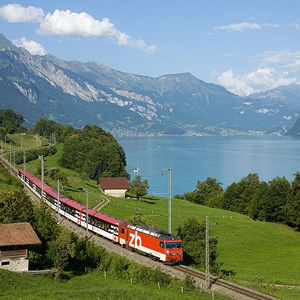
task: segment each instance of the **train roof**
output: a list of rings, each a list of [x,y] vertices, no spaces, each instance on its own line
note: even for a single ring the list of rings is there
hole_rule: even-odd
[[[149,226],[145,225],[133,225],[128,223],[123,226],[140,232],[159,238],[163,240],[180,240],[182,239],[174,235],[159,229],[153,228]]]
[[[19,169],[19,172],[23,174],[25,173],[25,176],[29,179],[35,184],[39,187],[41,187],[41,180],[36,177],[28,171],[26,170],[24,171],[23,169]]]

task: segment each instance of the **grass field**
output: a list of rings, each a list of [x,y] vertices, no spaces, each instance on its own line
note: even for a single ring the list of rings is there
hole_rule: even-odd
[[[282,224],[270,223],[253,221],[246,216],[236,213],[198,205],[185,201],[172,199],[172,231],[176,234],[176,228],[190,217],[195,217],[204,222],[206,216],[210,217],[210,235],[218,237],[219,262],[223,262],[222,269],[232,280],[255,283],[260,286],[262,283],[284,285],[300,285],[300,233]],[[150,197],[145,197],[141,203],[133,199],[124,199],[110,198],[109,204],[103,208],[103,212],[122,219],[138,214],[144,215],[155,223],[161,228],[167,230],[168,226],[168,200],[164,198]],[[69,187],[64,187],[67,191],[63,193],[85,204],[85,194],[76,190],[79,186],[89,190],[89,206],[94,207],[100,200],[98,187],[94,181],[83,182],[76,172],[59,167],[57,162],[63,146],[59,145],[57,154],[51,157],[47,157],[45,163],[45,170],[49,168],[58,167],[69,175]],[[32,172],[36,172],[39,160],[28,164],[26,168]],[[300,297],[300,290],[292,290],[296,295]],[[286,293],[286,290],[279,290],[274,293]],[[52,182],[53,187],[56,187],[56,183]]]
[[[48,142],[45,138],[28,134],[21,134],[23,135],[17,134],[7,134],[6,137],[7,142],[3,141],[1,143],[1,150],[2,152],[6,150],[8,151],[11,149],[12,151],[29,148],[42,146],[43,145],[47,145]],[[10,142],[11,139],[11,144]],[[22,146],[21,144],[22,141]]]
[[[146,286],[139,284],[132,284],[126,281],[107,278],[102,274],[97,271],[81,276],[74,277],[69,280],[56,281],[48,276],[37,276],[16,274],[8,271],[0,270],[0,299],[28,299],[32,300],[39,299],[95,299],[99,300],[120,299],[128,300],[135,299],[139,300],[142,299],[200,299],[207,300],[212,299],[211,295],[204,293],[198,289],[194,291],[182,291],[178,288],[163,288],[159,289],[158,286]],[[218,300],[229,299],[220,295],[215,295],[214,299]]]

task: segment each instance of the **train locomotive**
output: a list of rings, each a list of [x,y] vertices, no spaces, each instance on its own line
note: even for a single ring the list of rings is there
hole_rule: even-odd
[[[127,248],[148,256],[155,260],[161,261],[166,264],[177,264],[183,262],[183,252],[181,239],[172,234],[143,225],[134,225],[116,218],[91,209],[86,210],[86,206],[73,200],[68,198],[50,187],[43,182],[43,201],[59,214],[70,220],[78,225],[83,227],[96,234],[106,238]],[[41,199],[41,180],[36,177],[26,170],[18,169],[18,176],[29,189]]]

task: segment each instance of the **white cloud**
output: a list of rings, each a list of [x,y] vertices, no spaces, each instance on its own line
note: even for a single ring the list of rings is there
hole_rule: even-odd
[[[262,29],[262,26],[256,23],[242,22],[243,23],[238,23],[226,25],[217,26],[216,25],[215,30],[222,30],[233,31],[244,32],[245,30],[252,29],[258,30]]]
[[[118,44],[124,46],[128,46],[142,50],[148,52],[155,52],[157,49],[157,47],[153,45],[148,46],[143,40],[136,40],[127,34],[117,30],[113,23],[111,23],[109,19],[105,18],[100,21],[95,19],[90,15],[84,12],[78,13],[71,12],[70,10],[63,11],[55,10],[53,14],[49,13],[45,16],[44,20],[41,23],[38,32],[42,34],[63,35],[63,36],[72,35],[82,36],[89,37],[108,37],[116,40]]]
[[[257,55],[258,60],[260,60],[260,63],[265,66],[272,66],[276,65],[287,69],[296,69],[300,67],[300,51],[292,51],[294,52],[288,51],[284,51],[274,52],[269,51],[261,54]]]
[[[22,39],[16,39],[12,41],[17,47],[21,47],[26,49],[28,51],[33,55],[44,55],[47,53],[45,49],[42,45],[37,42],[32,40],[28,40],[24,37],[20,38]]]
[[[15,4],[10,4],[0,7],[0,16],[5,20],[10,23],[27,22],[40,22],[43,18],[44,17],[44,13],[42,9],[31,6],[27,7],[24,7],[18,4],[14,3]]]
[[[253,72],[248,73],[241,75],[235,75],[231,69],[221,74],[218,78],[219,81],[225,88],[234,93],[242,96],[246,96],[253,93],[275,88],[279,86],[283,86],[291,84],[297,82],[297,78],[293,77],[290,77],[288,72],[284,72],[278,73],[272,68],[260,68]]]

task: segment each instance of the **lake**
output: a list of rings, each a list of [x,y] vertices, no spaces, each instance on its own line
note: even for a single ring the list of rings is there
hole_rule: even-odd
[[[149,185],[149,195],[159,195],[167,197],[168,189],[168,173],[166,169],[171,168],[172,176],[172,195],[179,194],[194,190],[198,180],[203,181],[208,177],[213,177],[223,184],[224,189],[233,182],[237,182],[250,173],[258,173],[261,180],[268,181],[278,176],[284,176],[291,182],[294,178],[293,174],[300,169],[300,139],[288,137],[250,136],[241,137],[237,136],[230,137],[218,136],[171,136],[165,137],[123,137],[118,139],[126,154],[128,172],[132,179],[135,175],[133,169],[138,168],[143,180],[148,179]]]

